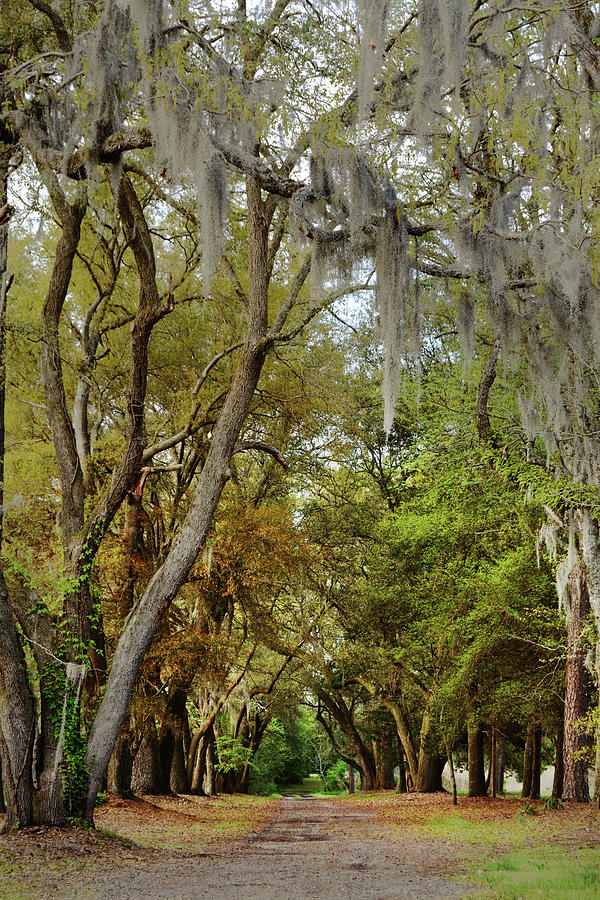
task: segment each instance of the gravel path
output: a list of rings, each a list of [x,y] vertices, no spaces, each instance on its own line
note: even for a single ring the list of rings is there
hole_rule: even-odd
[[[396,898],[439,900],[465,895],[465,887],[440,874],[457,855],[445,852],[446,844],[426,838],[410,836],[390,838],[374,817],[327,801],[297,797],[288,797],[281,801],[281,813],[262,831],[220,853],[147,862],[111,872],[98,872],[93,890],[78,895],[90,900],[155,898],[159,900],[190,900],[197,897],[218,900],[311,900],[315,898],[349,900]]]

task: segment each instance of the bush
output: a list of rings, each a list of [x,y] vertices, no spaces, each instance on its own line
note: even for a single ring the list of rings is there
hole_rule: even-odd
[[[323,790],[327,792],[343,790],[347,788],[346,777],[348,766],[343,760],[338,760],[326,770],[324,775],[322,776]]]

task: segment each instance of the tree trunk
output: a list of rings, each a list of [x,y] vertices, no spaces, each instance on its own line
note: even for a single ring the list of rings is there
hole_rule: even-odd
[[[329,694],[321,689],[318,694],[320,700],[347,736],[350,749],[350,754],[354,755],[358,761],[361,769],[361,791],[370,791],[375,790],[377,773],[373,754],[361,737],[354,722],[352,713],[345,702],[341,694],[336,690]],[[332,740],[332,735],[322,717],[316,717],[322,723]]]
[[[497,780],[496,776],[497,770],[497,741],[496,728],[493,723],[491,727],[490,755],[489,780],[492,798],[496,799],[496,792]]]
[[[190,793],[204,795],[204,791],[203,787],[205,774],[207,745],[206,734],[202,734],[197,742],[192,742],[192,747],[190,753],[192,760],[191,774],[189,778]],[[192,755],[192,748],[193,750],[193,758]]]
[[[172,791],[170,785],[171,779],[171,772],[177,736],[173,728],[169,725],[162,724],[159,735],[159,749],[161,780],[159,787],[159,793],[164,794],[168,794]]]
[[[495,730],[495,792],[496,796],[503,794],[504,790],[505,760],[506,750],[506,737],[496,725]]]
[[[5,830],[31,824],[34,815],[33,802],[32,757],[36,725],[34,704],[24,657],[14,622],[10,600],[3,574],[0,569],[0,750],[7,807]]]
[[[426,705],[422,720],[417,777],[415,788],[417,792],[438,792],[443,790],[442,775],[446,760],[445,756],[440,754],[435,748],[434,730],[430,710],[432,695],[427,698]]]
[[[207,733],[206,738],[206,758],[204,784],[204,793],[209,797],[214,795],[215,791],[215,738],[214,729],[211,727]]]
[[[552,791],[552,798],[557,799],[562,798],[564,781],[564,761],[563,757],[564,751],[564,727],[562,722],[556,735],[555,744],[555,766]]]
[[[418,759],[405,715],[399,703],[388,700],[382,700],[383,703],[394,718],[400,742],[406,756],[409,771],[413,785],[417,783]]]
[[[585,665],[585,658],[589,648],[586,636],[587,632],[586,628],[590,610],[589,595],[582,566],[578,563],[572,567],[569,580],[570,596],[570,612],[567,623],[567,635],[568,653],[567,657],[564,725],[564,743],[563,752],[564,770],[563,799],[578,802],[589,802],[588,764],[585,754],[588,748],[588,738],[583,728],[583,720],[588,710],[588,677]]]
[[[487,795],[487,790],[485,774],[484,753],[484,733],[479,725],[468,725],[468,770],[469,792],[469,797],[478,797]]]
[[[529,795],[530,799],[539,799],[541,791],[541,760],[542,730],[541,725],[535,724],[531,726],[532,730],[532,748],[531,771],[531,779]]]
[[[373,741],[373,754],[375,759],[376,771],[376,790],[391,790],[395,789],[394,769],[396,757],[393,739],[395,729],[389,724],[383,723],[378,735],[377,739]]]
[[[249,178],[247,187],[250,227],[249,252],[248,329],[242,356],[213,431],[210,448],[203,468],[199,476],[195,493],[183,525],[164,563],[151,580],[144,594],[127,623],[116,649],[104,696],[90,731],[86,761],[89,773],[86,816],[91,823],[96,796],[122,722],[142,659],[162,619],[192,567],[204,543],[223,489],[230,474],[229,465],[256,388],[268,347],[267,338],[268,291],[268,224],[258,182]]]
[[[179,794],[187,793],[189,786],[187,776],[185,763],[184,740],[183,735],[180,734],[176,736],[170,774],[170,789],[172,793]]]
[[[530,797],[532,781],[533,755],[533,734],[532,727],[530,724],[528,728],[524,752],[523,771],[522,797]]]
[[[446,746],[447,750],[447,760],[449,768],[452,790],[452,799],[453,805],[457,805],[457,786],[456,781],[454,764],[451,750],[449,745],[447,742]]]
[[[443,792],[442,776],[446,761],[445,757],[438,754],[429,754],[424,752],[419,754],[419,765],[416,791],[423,793]]]
[[[35,719],[34,705],[23,651],[13,616],[13,611],[3,572],[0,568],[0,755],[2,774],[0,793],[3,785],[7,808],[5,830],[31,823],[33,816],[33,785],[31,769]],[[0,226],[0,549],[3,532],[5,422],[5,332],[8,287],[8,256],[9,216],[5,215],[5,220]],[[2,128],[3,151],[0,157],[0,208],[5,214],[8,209],[8,175],[12,153],[7,135]]]
[[[119,736],[109,763],[107,775],[107,792],[123,798],[131,798],[133,794],[131,783],[132,781],[132,771],[133,759],[130,746],[130,735],[127,733]]]
[[[145,731],[133,762],[131,784],[132,791],[137,794],[159,794],[162,782],[162,775],[160,765],[160,752],[154,724]]]
[[[408,793],[407,775],[402,743],[398,737],[398,779],[396,785],[396,793]]]
[[[596,743],[595,766],[594,788],[593,803],[596,808],[600,808],[600,727],[598,727],[596,733]]]

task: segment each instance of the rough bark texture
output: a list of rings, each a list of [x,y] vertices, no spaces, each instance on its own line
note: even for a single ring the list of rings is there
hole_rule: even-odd
[[[446,762],[446,757],[439,754],[434,754],[422,751],[419,756],[419,765],[416,789],[419,792],[428,793],[439,792],[443,790],[442,777],[443,772]]]
[[[541,753],[542,731],[541,727],[538,723],[530,722],[528,728],[524,756],[523,781],[522,796],[531,799],[539,799],[540,795],[541,779]]]
[[[131,789],[135,793],[157,794],[161,792],[162,778],[159,746],[154,726],[145,732],[133,762],[131,782]]]
[[[373,754],[375,759],[376,769],[376,790],[393,790],[395,786],[394,770],[396,762],[396,755],[394,745],[394,730],[387,725],[383,724],[379,730],[378,739],[373,742]]]
[[[534,723],[529,726],[531,733],[531,770],[529,794],[529,799],[539,799],[541,787],[541,756],[542,730],[540,724]]]
[[[3,574],[0,569],[0,752],[2,760],[3,780],[8,809],[5,830],[32,823],[34,814],[33,805],[32,756],[35,728],[34,706],[24,657],[15,625],[8,591]]]
[[[563,799],[579,802],[589,802],[588,763],[585,755],[588,748],[588,738],[582,726],[588,707],[588,675],[585,665],[585,659],[589,648],[586,636],[586,628],[590,610],[589,596],[584,572],[580,564],[575,564],[571,570],[569,583],[571,608],[567,624],[568,653],[566,671],[566,679],[563,758],[564,768]]]
[[[174,793],[187,793],[189,787],[186,770],[185,762],[184,743],[182,735],[177,735],[173,752],[170,774],[170,790]]]
[[[418,759],[410,732],[407,720],[399,703],[389,700],[382,701],[393,717],[395,722],[400,742],[406,756],[410,777],[414,786],[417,783]]]

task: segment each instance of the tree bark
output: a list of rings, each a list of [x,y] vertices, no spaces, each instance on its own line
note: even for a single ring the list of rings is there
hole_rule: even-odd
[[[530,799],[539,799],[541,791],[541,760],[542,730],[541,725],[536,723],[531,726],[532,732],[532,738],[531,745],[532,749],[531,756],[531,778],[529,796]]]
[[[583,567],[578,563],[572,567],[569,580],[570,596],[570,612],[567,623],[567,653],[563,756],[564,766],[564,778],[562,799],[578,802],[589,802],[588,763],[585,755],[588,748],[588,738],[583,728],[583,721],[588,709],[588,677],[584,659],[589,649],[586,626],[590,611],[589,595]]]
[[[149,794],[157,794],[161,793],[162,779],[159,746],[154,725],[145,730],[139,748],[133,761],[131,784],[131,788],[134,793]]]
[[[484,753],[484,733],[479,725],[468,725],[468,768],[469,796],[473,797],[486,796],[487,790],[485,774]]]
[[[24,656],[14,621],[10,599],[3,573],[0,568],[0,752],[2,761],[3,781],[7,805],[7,815],[4,827],[6,831],[18,826],[30,825],[34,817],[33,799],[32,757],[36,723],[34,705]]]
[[[490,426],[490,422],[488,410],[488,404],[489,394],[496,377],[497,371],[497,365],[500,348],[500,340],[496,338],[488,359],[478,387],[477,408],[477,426],[480,443],[484,444],[488,441]]]
[[[360,765],[361,773],[361,791],[371,791],[375,789],[377,775],[374,756],[362,739],[357,729],[351,712],[339,691],[334,691],[330,694],[323,690],[318,690],[317,694],[322,703],[329,711],[347,737],[351,754],[355,755]]]
[[[203,786],[206,796],[213,796],[215,792],[215,735],[212,725],[206,736],[206,755],[204,785]]]
[[[505,761],[506,745],[506,737],[496,725],[495,730],[495,745],[496,749],[495,758],[495,796],[503,794],[504,790]]]
[[[428,696],[422,722],[417,777],[415,788],[417,792],[438,792],[443,790],[442,775],[446,760],[445,755],[441,755],[435,748],[434,730],[431,718],[430,706],[432,697]]]
[[[560,799],[563,793],[564,777],[564,726],[561,721],[555,740],[555,766],[552,791],[552,797],[555,799]]]
[[[531,792],[533,760],[533,732],[530,724],[528,727],[524,752],[523,769],[522,797],[529,797]]]
[[[133,759],[130,744],[131,740],[128,732],[119,736],[109,763],[107,775],[107,792],[118,796],[122,798],[131,798],[133,794],[131,783],[132,781],[132,773]]]
[[[373,744],[373,754],[375,759],[376,769],[376,790],[393,790],[395,787],[394,770],[396,760],[396,756],[393,739],[395,730],[390,723],[387,725],[383,723],[378,735]]]
[[[172,793],[179,794],[187,793],[189,789],[185,764],[184,740],[182,733],[176,736],[171,766],[170,777],[170,789]]]
[[[349,764],[348,775],[348,790],[349,794],[355,794],[355,771],[353,766]]]

